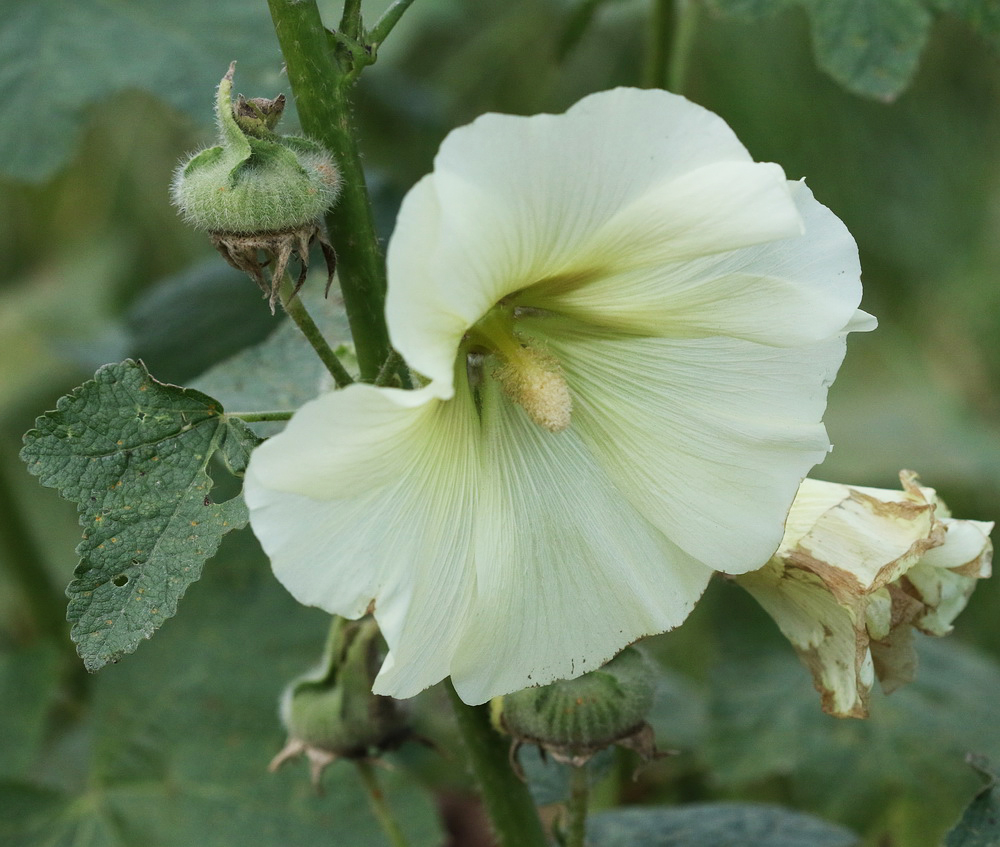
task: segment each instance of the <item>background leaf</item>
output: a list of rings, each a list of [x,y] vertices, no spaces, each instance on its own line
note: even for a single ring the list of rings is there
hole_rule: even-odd
[[[222,451],[233,472],[241,472],[257,439],[239,420],[224,418],[221,404],[202,393],[155,382],[142,364],[129,361],[101,368],[92,380],[58,402],[57,409],[39,418],[26,436],[22,457],[40,481],[78,504],[85,535],[77,551],[82,558],[68,591],[74,640],[87,668],[94,671],[132,651],[176,611],[177,603],[190,583],[200,578],[202,563],[214,554],[223,535],[246,524],[246,510],[241,498],[215,504],[209,495],[213,482],[206,470],[216,451]]]
[[[1000,724],[996,722],[995,704],[1000,701],[1000,667],[994,660],[951,639],[919,638],[920,664],[916,681],[887,697],[873,691],[871,719],[861,720],[836,719],[822,713],[808,674],[789,649],[765,649],[757,638],[753,649],[732,644],[718,667],[711,688],[710,733],[706,753],[713,775],[722,784],[746,792],[749,788],[862,830],[880,830],[909,847],[936,847],[976,784],[963,759],[971,751],[991,756],[1000,755]]]
[[[180,0],[167,4],[153,0],[133,0],[126,4],[105,0],[80,0],[69,5],[58,0],[8,0],[0,26],[0,52],[6,59],[0,67],[0,90],[4,90],[8,114],[17,117],[0,125],[0,170],[9,177],[29,181],[43,180],[64,163],[76,144],[89,105],[115,97],[126,89],[143,88],[156,91],[164,101],[207,122],[211,116],[212,92],[232,59],[240,59],[240,86],[271,97],[288,84],[280,80],[281,56],[273,42],[267,4],[228,0],[205,3],[194,0]]]
[[[92,678],[92,697],[83,720],[55,731],[46,753],[20,782],[0,783],[0,842],[13,847],[72,844],[94,847],[314,847],[318,844],[379,845],[384,843],[352,764],[337,761],[324,774],[325,795],[312,789],[305,761],[288,764],[276,774],[267,773],[267,763],[285,740],[276,712],[282,686],[318,659],[329,617],[297,605],[272,578],[267,563],[247,532],[229,537],[204,579],[190,590],[183,613],[143,651],[143,661],[121,663]],[[398,769],[377,771],[389,805],[404,823],[412,847],[437,847],[442,839],[433,805],[423,790]]]
[[[986,783],[966,810],[958,824],[950,830],[945,841],[944,847],[995,847],[1000,844],[1000,785],[998,785],[998,776],[984,757],[970,757],[970,764],[985,778]]]
[[[615,810],[594,815],[588,822],[588,845],[595,847],[721,847],[853,847],[859,843],[856,835],[843,828],[802,813],[766,805],[720,803],[689,806],[685,808],[636,808]]]
[[[934,17],[931,11],[951,13],[962,19],[995,46],[1000,35],[1000,9],[989,0],[812,0],[710,0],[712,7],[723,14],[750,19],[767,16],[796,3],[802,6],[809,19],[817,63],[826,73],[851,92],[867,97],[888,101],[895,99],[911,83],[926,44]]]

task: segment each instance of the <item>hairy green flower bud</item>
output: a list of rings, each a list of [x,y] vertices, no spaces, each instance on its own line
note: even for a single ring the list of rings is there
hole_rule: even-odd
[[[635,648],[629,647],[600,669],[571,680],[559,681],[546,686],[519,691],[502,698],[501,726],[515,738],[515,749],[525,743],[535,744],[561,762],[581,766],[600,750],[615,744],[636,750],[644,759],[649,760],[657,755],[652,729],[645,719],[652,707],[655,687],[652,672],[644,656]]]
[[[320,144],[303,137],[278,135],[273,131],[286,105],[283,94],[273,100],[260,98],[232,100],[233,61],[219,85],[216,106],[220,143],[194,154],[176,170],[171,191],[173,201],[189,224],[209,232],[214,244],[231,265],[248,273],[269,297],[272,313],[286,266],[293,255],[300,257],[301,269],[295,290],[302,286],[308,267],[308,249],[313,240],[320,241],[332,281],[336,258],[320,224],[321,216],[335,203],[340,187],[340,175],[329,153]],[[262,269],[273,261],[270,284],[265,281]]]
[[[289,684],[282,696],[281,717],[289,735],[286,745],[272,761],[268,769],[274,771],[286,761],[303,754],[309,759],[312,781],[318,786],[322,771],[338,758],[354,759],[375,757],[381,752],[393,749],[411,736],[410,728],[396,700],[373,694],[371,688],[379,663],[379,632],[374,619],[367,618],[360,621],[338,619],[332,631],[323,660],[317,668]]]

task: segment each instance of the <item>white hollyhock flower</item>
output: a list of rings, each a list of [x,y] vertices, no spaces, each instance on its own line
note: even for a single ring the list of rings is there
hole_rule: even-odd
[[[877,676],[887,693],[914,679],[917,661],[912,642],[913,628],[938,637],[951,631],[953,620],[964,607],[978,580],[991,574],[992,547],[989,536],[993,523],[953,519],[933,489],[919,486],[912,472],[902,471],[900,491],[856,487],[805,479],[789,513],[785,535],[776,553],[763,569],[736,577],[774,619],[812,673],[826,712],[845,717],[867,717],[869,693]]]
[[[256,450],[245,479],[251,522],[281,581],[301,602],[352,618],[373,610],[390,648],[374,691],[407,698],[450,674],[459,693],[469,703],[595,669],[633,640],[675,627],[687,617],[714,570],[737,573],[760,567],[776,549],[797,484],[830,447],[821,420],[828,388],[844,355],[846,331],[875,325],[857,308],[862,291],[856,245],[840,221],[774,164],[756,164],[722,119],[681,97],[659,91],[619,89],[587,97],[564,114],[523,117],[489,114],[447,136],[429,174],[405,197],[388,251],[388,323],[392,343],[427,383],[414,392],[355,384],[302,406],[285,431]]]

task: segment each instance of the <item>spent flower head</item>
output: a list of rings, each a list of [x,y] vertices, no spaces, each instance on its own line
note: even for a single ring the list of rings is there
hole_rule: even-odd
[[[776,165],[755,163],[722,119],[685,99],[662,91],[619,89],[588,96],[564,114],[527,117],[488,114],[447,136],[429,173],[406,195],[388,250],[387,318],[392,343],[424,381],[416,391],[353,385],[302,406],[285,431],[254,452],[245,480],[251,522],[281,581],[301,602],[354,618],[372,607],[390,648],[374,690],[398,697],[411,696],[448,675],[468,703],[594,670],[634,640],[675,627],[686,618],[714,572],[740,573],[760,567],[776,549],[798,482],[830,449],[821,417],[851,329],[870,329],[875,321],[856,310],[862,293],[856,244],[840,221]]]
[[[992,546],[989,537],[993,523],[953,519],[933,489],[918,485],[912,471],[902,471],[902,490],[871,489],[805,479],[789,513],[785,537],[774,556],[763,569],[735,577],[774,619],[812,673],[825,711],[841,717],[867,717],[870,691],[877,677],[887,694],[914,679],[917,661],[913,643],[914,629],[936,637],[950,633],[954,619],[965,606],[978,580],[991,575]]]

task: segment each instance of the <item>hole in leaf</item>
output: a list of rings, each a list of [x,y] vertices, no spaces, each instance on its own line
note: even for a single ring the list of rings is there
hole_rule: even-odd
[[[115,586],[120,587],[127,585],[129,581],[129,577],[124,574],[120,574],[112,578],[112,582]]]

